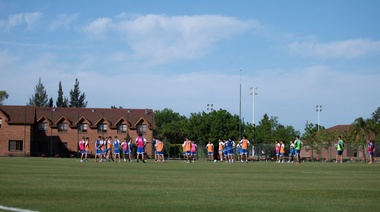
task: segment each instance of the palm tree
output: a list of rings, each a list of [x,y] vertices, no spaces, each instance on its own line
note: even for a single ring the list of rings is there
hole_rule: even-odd
[[[366,121],[364,118],[360,117],[356,119],[355,119],[354,123],[350,126],[350,131],[355,138],[355,143],[361,147],[363,153],[364,159],[365,160],[366,160],[365,149],[365,145],[366,141],[370,138],[370,131],[367,124],[368,118]]]

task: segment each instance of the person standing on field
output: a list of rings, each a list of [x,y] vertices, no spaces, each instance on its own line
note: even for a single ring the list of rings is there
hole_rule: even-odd
[[[118,136],[115,136],[115,140],[113,141],[114,153],[114,157],[116,161],[118,158],[118,162],[121,162],[120,155],[120,142],[117,137]]]
[[[103,153],[101,147],[102,149],[103,142],[101,137],[100,135],[95,143],[96,154],[95,155],[95,162],[97,162],[97,157],[99,158],[99,162],[102,162],[102,157]]]
[[[206,144],[206,148],[208,153],[208,161],[213,161],[214,159],[214,145],[209,141],[207,145]]]
[[[143,136],[141,132],[138,135],[138,136],[135,141],[137,146],[137,162],[139,162],[139,156],[140,154],[143,162],[144,163],[146,163],[145,158],[145,154],[144,156],[145,152],[144,149],[146,144],[146,140]]]
[[[248,139],[244,138],[246,137],[244,135],[242,139],[239,143],[241,146],[241,162],[244,162],[243,159],[245,155],[245,162],[248,163],[248,146],[250,146],[250,141],[249,143]]]
[[[85,154],[84,158],[85,156],[84,161],[87,162],[88,162],[88,158],[87,160],[88,156],[88,154],[90,150],[89,141],[89,137],[86,137],[85,142]]]
[[[300,164],[301,160],[300,154],[302,147],[302,141],[301,141],[299,136],[296,136],[296,139],[294,143],[295,147],[296,163],[296,164]]]
[[[284,163],[285,159],[285,145],[283,141],[281,139],[280,144],[280,159],[279,163],[282,162],[280,163]]]
[[[185,154],[186,162],[189,163],[192,161],[190,160],[191,154],[191,142],[187,137],[182,145],[184,154]]]
[[[81,137],[83,138],[79,141],[79,148],[81,153],[81,157],[80,162],[83,162],[83,158],[85,154],[85,139],[84,141],[85,137]]]
[[[375,145],[373,140],[370,140],[368,144],[368,155],[369,153],[370,160],[369,164],[372,164],[373,162],[373,154],[375,150]]]
[[[279,158],[280,150],[280,145],[278,141],[278,140],[275,141],[275,145],[276,159],[276,163],[279,163],[280,162]]]
[[[338,141],[336,145],[337,151],[336,160],[336,162],[337,164],[339,159],[340,163],[342,163],[343,153],[344,143],[342,139],[341,140],[341,136],[338,136]]]
[[[157,153],[157,162],[164,162],[164,144],[161,140],[157,139],[153,139],[155,140],[155,146]]]
[[[227,149],[228,161],[227,159],[226,163],[234,163],[234,154],[235,142],[230,138],[229,138],[226,143]]]
[[[290,141],[289,154],[289,158],[288,163],[293,163],[294,161],[293,162],[295,150],[295,146],[293,142],[294,141]]]
[[[222,163],[223,161],[223,157],[224,143],[221,139],[219,139],[219,143],[218,146],[219,144],[218,149],[219,159]]]

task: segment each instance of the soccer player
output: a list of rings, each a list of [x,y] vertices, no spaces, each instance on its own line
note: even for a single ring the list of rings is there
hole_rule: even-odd
[[[276,159],[276,163],[279,163],[280,162],[279,159],[280,145],[278,141],[278,140],[275,141],[275,145]]]
[[[223,157],[224,143],[220,138],[219,141],[219,145],[218,147],[219,159],[222,163],[223,161]]]
[[[79,148],[81,153],[81,157],[80,162],[83,162],[83,158],[85,153],[85,139],[84,141],[85,137],[81,137],[83,138],[79,141]]]
[[[209,141],[207,145],[206,144],[206,148],[208,153],[208,159],[209,161],[213,161],[214,159],[214,145]]]
[[[281,139],[280,144],[280,159],[279,163],[282,162],[280,163],[284,163],[285,157],[284,159],[285,151],[285,145],[283,141]]]
[[[88,159],[89,147],[90,149],[89,144],[89,137],[86,137],[85,142],[84,146],[85,144],[85,160],[83,161],[88,162],[88,161],[87,157]]]
[[[234,163],[234,153],[235,143],[230,137],[227,141],[226,147],[227,146],[228,161],[225,162],[228,163],[226,162],[230,163]]]
[[[293,142],[294,141],[290,141],[289,154],[289,158],[288,163],[292,163],[294,162],[293,160],[294,154],[295,148],[294,150],[295,146]]]
[[[375,150],[375,145],[373,140],[370,140],[368,144],[368,155],[369,153],[370,160],[369,164],[372,164],[373,162],[373,154]]]
[[[115,139],[113,143],[114,151],[114,157],[116,161],[118,158],[118,162],[121,162],[120,155],[120,142],[117,137],[116,135],[115,138]]]
[[[126,159],[126,155],[128,154],[128,142],[126,140],[125,138],[121,144],[121,146],[123,150],[123,160],[125,163]]]
[[[242,159],[242,148],[240,143],[239,142],[236,146],[237,153],[238,157],[238,163],[243,162]]]
[[[302,143],[303,145],[302,141],[301,141],[299,136],[296,136],[296,140],[294,141],[295,149],[296,160],[296,164],[300,164],[301,162],[300,151],[301,153]]]
[[[337,164],[339,159],[340,163],[342,163],[343,153],[344,143],[342,139],[341,140],[341,136],[338,136],[338,141],[336,145],[335,145],[337,149],[336,162]]]
[[[102,162],[102,148],[101,150],[103,143],[103,142],[101,138],[101,137],[100,135],[95,143],[96,154],[95,155],[95,162],[97,162],[97,157],[99,158],[99,162]]]
[[[106,145],[106,141],[104,137],[102,137],[101,141],[100,145],[101,143],[101,148],[100,146],[101,150],[102,157],[105,161],[106,159],[106,147],[105,149]]]
[[[195,161],[195,160],[197,149],[197,143],[196,145],[194,141],[191,141],[191,158],[194,163]]]
[[[191,142],[187,137],[182,145],[184,154],[185,154],[186,162],[188,163],[192,162],[190,161],[191,149]]]
[[[114,160],[112,156],[111,149],[112,145],[111,140],[112,142],[112,138],[110,135],[107,140],[105,145],[106,147],[106,161],[109,161],[111,158],[113,162]],[[117,137],[114,138],[117,139]]]
[[[157,162],[164,162],[164,148],[163,150],[164,145],[162,141],[157,139],[153,139],[155,140],[155,146],[157,153]]]
[[[243,161],[243,156],[245,156],[245,161],[247,164],[248,162],[248,146],[250,146],[250,141],[249,143],[248,139],[244,138],[246,137],[244,135],[242,139],[239,143],[241,146],[241,162],[245,162]]]
[[[128,145],[128,153],[129,161],[132,162],[132,156],[133,144],[131,140],[129,140]]]
[[[147,141],[146,140],[143,136],[141,132],[138,135],[138,136],[135,141],[137,146],[137,162],[139,162],[139,156],[140,154],[143,162],[144,163],[146,163],[145,159],[145,155],[144,155],[145,153],[144,148],[146,144]]]

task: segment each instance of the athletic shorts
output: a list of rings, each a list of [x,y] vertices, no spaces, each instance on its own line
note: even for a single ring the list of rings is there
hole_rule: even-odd
[[[343,151],[342,150],[338,150],[340,151],[337,151],[337,155],[342,155]]]
[[[192,157],[193,156],[196,155],[196,152],[191,152]]]
[[[143,154],[144,152],[144,148],[142,147],[138,147],[137,150],[137,154]]]
[[[83,154],[85,154],[85,150],[81,150],[79,151]]]
[[[293,156],[294,154],[294,149],[290,149],[289,156]]]
[[[284,156],[284,153],[280,153],[279,156],[282,157]]]
[[[191,155],[191,151],[187,151],[186,150],[185,155]]]
[[[219,150],[219,153],[223,153],[223,150]]]
[[[280,155],[278,154],[280,153],[276,151],[276,156]]]
[[[88,151],[86,150],[84,150],[84,154],[88,154]]]
[[[248,154],[248,150],[246,149],[242,149],[241,152],[243,154]]]
[[[163,152],[164,151],[156,151],[156,154],[160,156],[164,155]]]
[[[368,152],[369,156],[373,156],[373,152]]]
[[[233,155],[234,154],[234,150],[232,149],[233,150],[229,150],[227,151],[228,155]]]
[[[213,155],[213,152],[208,152],[208,155]]]
[[[101,149],[97,149],[96,151],[96,155],[98,155],[102,154],[102,150]]]
[[[107,153],[111,151],[110,147],[109,149],[108,147],[106,150]]]
[[[300,154],[300,150],[295,149],[295,154],[298,155]]]
[[[120,154],[120,149],[115,149],[114,152],[114,154]]]

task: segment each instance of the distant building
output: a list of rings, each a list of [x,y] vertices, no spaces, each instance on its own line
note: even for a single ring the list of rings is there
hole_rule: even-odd
[[[95,142],[98,136],[115,138],[116,135],[121,142],[124,138],[128,137],[134,141],[139,133],[137,132],[142,132],[148,143],[146,147],[146,153],[150,158],[152,155],[152,148],[153,130],[156,126],[152,109],[116,109],[94,108],[59,108],[43,107],[21,106],[0,106],[0,156],[9,155],[16,155],[21,156],[26,155],[37,156],[41,155],[52,156],[58,155],[65,156],[77,153],[79,149],[78,142],[83,137],[89,137],[90,141],[90,154],[95,154]]]

